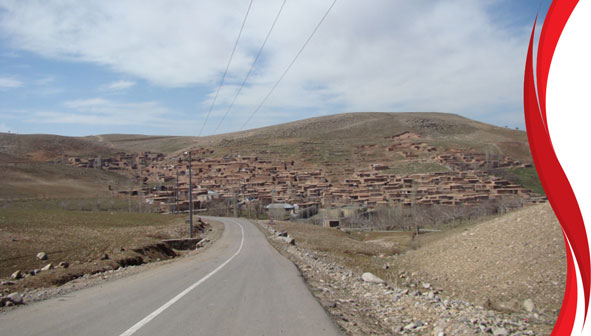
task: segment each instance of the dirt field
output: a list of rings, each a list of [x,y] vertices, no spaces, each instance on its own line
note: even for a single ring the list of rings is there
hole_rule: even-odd
[[[124,265],[165,259],[175,256],[162,243],[162,239],[188,237],[188,228],[183,215],[168,215],[96,211],[72,211],[56,209],[0,208],[0,278],[6,279],[14,272],[18,270],[24,273],[40,269],[50,263],[55,267],[64,260],[71,266],[66,270],[55,270],[38,274],[19,281],[15,285],[0,286],[1,291],[13,291],[61,284],[82,275],[112,269]],[[36,254],[44,251],[47,255],[47,260],[37,260]]]

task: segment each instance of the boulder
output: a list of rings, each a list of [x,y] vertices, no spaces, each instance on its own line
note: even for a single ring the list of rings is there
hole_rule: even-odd
[[[12,275],[11,273],[10,279],[15,280],[23,278],[23,275],[21,271],[19,270],[15,271]]]
[[[535,306],[532,300],[530,299],[526,299],[525,301],[524,299],[523,305],[526,310],[531,313],[532,312],[534,311],[535,307]]]
[[[16,292],[13,292],[7,296],[8,299],[15,304],[22,304],[23,302],[23,297],[20,293]]]
[[[39,252],[36,256],[37,260],[47,260],[48,258],[46,253],[44,252]]]
[[[47,271],[53,268],[53,265],[50,263],[46,265],[42,268],[41,267],[41,271]]]
[[[369,272],[366,272],[362,274],[362,277],[361,277],[364,282],[382,284],[386,282],[384,280]]]

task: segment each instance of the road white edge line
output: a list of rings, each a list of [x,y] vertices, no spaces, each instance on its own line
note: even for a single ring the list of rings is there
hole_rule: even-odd
[[[239,254],[242,249],[244,241],[244,231],[243,226],[239,223],[235,222],[233,223],[239,225],[241,230],[242,236],[240,246],[238,250],[227,260],[211,272],[184,290],[176,296],[138,322],[120,335],[121,336],[130,336],[132,335],[149,322],[190,292],[220,270]]]

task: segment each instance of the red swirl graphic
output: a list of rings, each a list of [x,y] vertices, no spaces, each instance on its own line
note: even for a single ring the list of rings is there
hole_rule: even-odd
[[[567,255],[567,279],[565,293],[561,310],[556,324],[551,335],[561,335],[581,332],[572,330],[577,312],[577,297],[578,291],[575,264],[575,259],[581,275],[585,301],[585,317],[589,306],[590,282],[590,264],[589,247],[583,219],[575,195],[555,153],[548,129],[546,115],[546,92],[549,70],[556,47],[561,34],[570,16],[579,0],[555,0],[551,5],[545,19],[539,41],[536,68],[536,75],[534,79],[533,48],[535,25],[532,31],[529,45],[525,70],[524,91],[524,110],[529,143],[535,165],[541,181],[550,203],[563,229]]]

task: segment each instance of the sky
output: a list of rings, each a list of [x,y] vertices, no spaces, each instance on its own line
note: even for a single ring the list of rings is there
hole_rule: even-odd
[[[242,90],[237,94],[284,0],[254,0],[223,84],[220,84],[251,0],[105,1],[38,1],[0,0],[0,132],[57,134],[75,136],[115,133],[195,136],[231,132],[331,114],[349,112],[448,112],[495,125],[524,129],[522,90],[526,52],[535,15],[549,0],[369,0],[365,1],[337,0],[334,6],[280,83],[261,107],[257,108],[302,47],[334,0],[308,0],[286,1],[274,27]],[[219,95],[211,108],[219,86]]]

